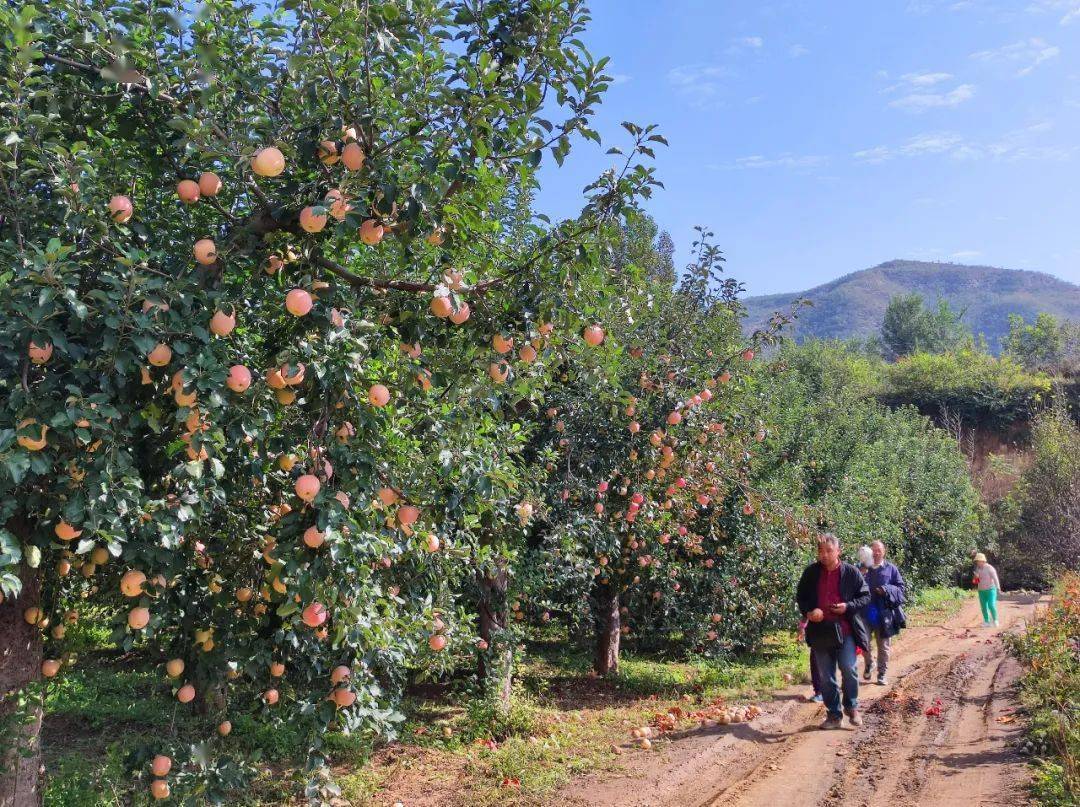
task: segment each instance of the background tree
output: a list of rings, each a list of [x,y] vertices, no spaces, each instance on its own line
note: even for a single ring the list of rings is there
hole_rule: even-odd
[[[999,527],[1001,559],[1007,585],[1043,588],[1059,576],[1063,570],[1080,570],[1080,430],[1062,406],[1040,413],[1035,421],[1032,434],[1031,463],[1023,472],[1018,485],[994,508]]]
[[[1051,314],[1039,313],[1033,323],[1028,324],[1022,316],[1013,314],[1009,318],[1009,332],[1002,342],[1003,352],[1013,358],[1027,369],[1066,373],[1073,372],[1080,363],[1080,324],[1065,322],[1060,322]]]
[[[933,353],[944,353],[959,346],[970,335],[962,322],[963,312],[954,312],[945,300],[939,300],[936,308],[927,308],[921,294],[897,295],[890,300],[885,312],[881,330],[881,338],[889,358],[900,358],[918,351]]]

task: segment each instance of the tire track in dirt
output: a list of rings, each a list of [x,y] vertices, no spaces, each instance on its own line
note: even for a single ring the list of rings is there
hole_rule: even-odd
[[[866,724],[858,730],[819,731],[822,707],[797,701],[805,687],[783,691],[752,724],[691,731],[670,737],[651,754],[634,753],[626,763],[632,775],[616,778],[590,777],[579,781],[550,804],[604,807],[800,807],[807,804],[822,807],[944,807],[1026,803],[1021,785],[1028,769],[1008,746],[1016,727],[994,722],[1011,711],[1010,685],[1019,672],[1007,657],[996,630],[982,630],[977,605],[972,600],[946,624],[909,629],[903,633],[894,652],[893,687],[861,686],[860,698]],[[1022,629],[1038,598],[1009,596],[1000,603],[1003,629]],[[941,715],[925,713],[940,698]]]

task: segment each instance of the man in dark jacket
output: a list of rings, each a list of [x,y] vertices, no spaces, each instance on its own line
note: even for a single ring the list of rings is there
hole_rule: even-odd
[[[891,638],[907,625],[901,605],[906,602],[906,585],[898,568],[886,559],[886,546],[880,541],[875,541],[871,544],[872,564],[865,575],[871,595],[870,605],[867,609],[867,621],[877,649],[877,684],[887,686],[887,671],[891,653]],[[870,681],[874,666],[873,652],[865,651],[864,679]]]
[[[839,665],[842,680],[843,708],[853,726],[863,725],[858,709],[858,680],[856,647],[862,648],[864,653],[869,653],[869,633],[862,611],[870,601],[870,592],[863,574],[854,566],[841,561],[839,540],[834,535],[824,534],[817,539],[817,561],[806,568],[798,584],[796,597],[799,610],[808,621],[806,637],[811,649],[812,661],[818,670],[827,717],[821,728],[834,729],[842,726],[841,693],[835,674]]]

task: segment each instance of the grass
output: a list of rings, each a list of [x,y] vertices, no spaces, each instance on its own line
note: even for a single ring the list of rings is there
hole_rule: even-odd
[[[974,596],[974,590],[952,587],[935,587],[922,589],[915,593],[910,606],[905,608],[909,626],[914,627],[930,624],[949,618],[959,612],[965,602]]]
[[[506,715],[484,700],[435,686],[407,700],[400,742],[377,749],[354,737],[333,736],[328,740],[335,776],[344,797],[354,805],[408,803],[425,796],[437,803],[498,807],[502,805],[539,805],[578,775],[619,767],[629,728],[677,708],[686,713],[721,700],[731,705],[765,699],[773,691],[807,679],[808,651],[789,632],[770,635],[758,653],[726,662],[694,657],[679,660],[624,653],[618,673],[605,681],[589,676],[589,654],[551,635],[527,646],[519,665],[512,708]],[[132,782],[127,759],[141,744],[159,743],[163,733],[172,732],[171,743],[197,742],[204,724],[187,710],[178,710],[158,667],[135,656],[121,656],[107,646],[107,636],[88,620],[74,632],[81,663],[50,685],[46,707],[47,807],[115,807],[148,804],[145,781]],[[288,763],[302,743],[286,726],[264,727],[238,716],[229,744],[259,752],[265,758],[254,785],[229,803],[240,805],[299,805],[302,774]],[[921,591],[910,609],[910,624],[926,624],[950,617],[971,594],[954,588]],[[687,718],[683,727],[697,723]]]

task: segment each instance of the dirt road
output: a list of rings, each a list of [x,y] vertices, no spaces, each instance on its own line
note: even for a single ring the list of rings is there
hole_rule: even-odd
[[[1038,600],[1033,596],[1010,595],[1001,599],[1001,629],[982,629],[976,601],[966,602],[960,613],[942,624],[907,629],[894,646],[890,686],[862,685],[860,696],[866,722],[862,728],[827,732],[817,728],[824,715],[821,705],[801,702],[805,686],[778,693],[761,716],[750,723],[696,730],[673,736],[652,752],[634,752],[624,763],[629,776],[581,780],[561,796],[558,803],[596,807],[890,807],[971,807],[1026,804],[1027,766],[1010,748],[1020,729],[1012,711],[1015,707],[1012,691],[1020,671],[1003,646],[1000,633],[1023,629]]]

